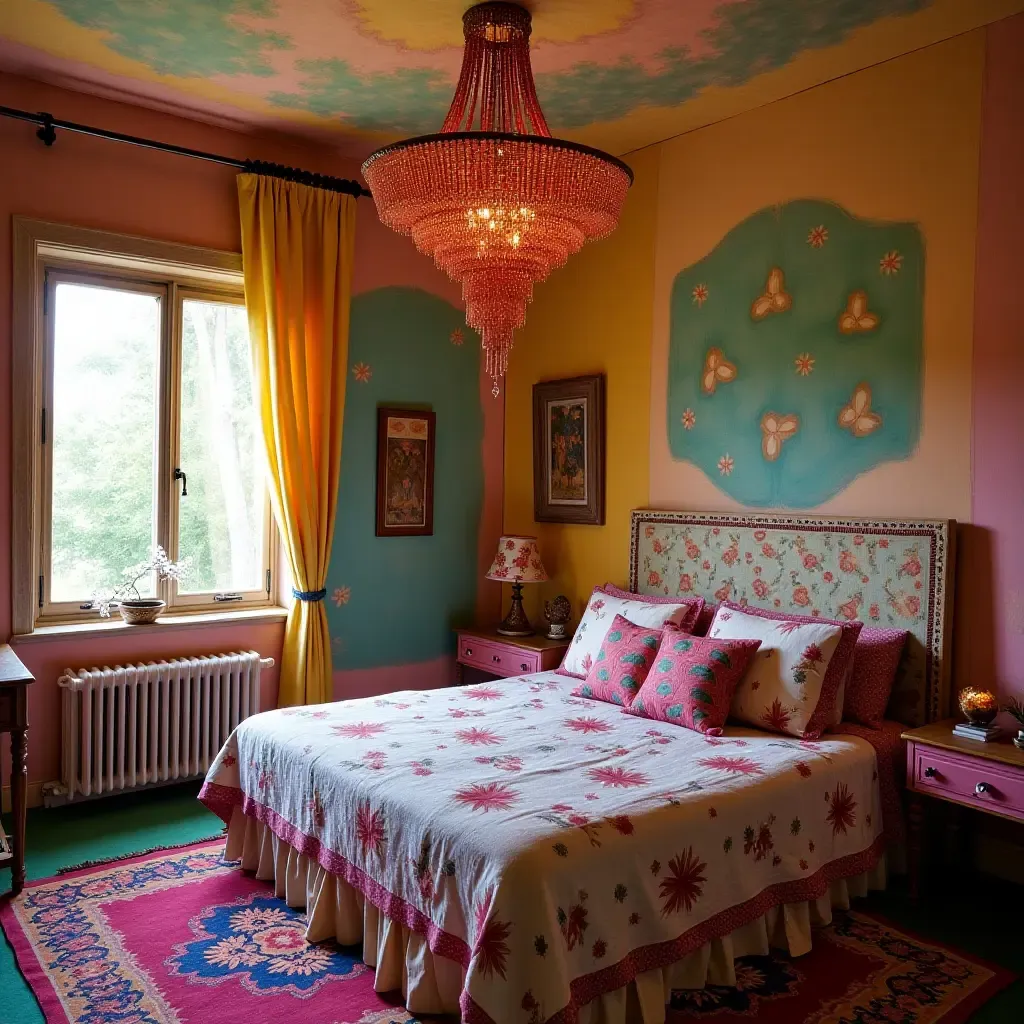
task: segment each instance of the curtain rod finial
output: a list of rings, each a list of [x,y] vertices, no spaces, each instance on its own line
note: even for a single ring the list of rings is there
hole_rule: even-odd
[[[56,132],[53,123],[53,116],[46,112],[41,112],[40,116],[42,119],[41,127],[36,132],[37,137],[48,147],[52,146],[56,140]]]

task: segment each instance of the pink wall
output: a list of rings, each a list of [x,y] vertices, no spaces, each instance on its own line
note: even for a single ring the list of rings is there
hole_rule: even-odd
[[[1024,698],[1024,426],[1020,415],[1024,382],[1024,323],[1020,311],[1021,282],[1024,278],[1024,46],[1024,14],[996,23],[987,28],[980,161],[974,329],[972,466],[973,470],[972,525],[963,531],[959,578],[958,615],[966,617],[970,626],[957,632],[966,649],[958,653],[958,663],[967,669],[961,682],[994,687]]]
[[[33,126],[0,118],[0,358],[0,466],[0,641],[10,637],[11,419],[9,396],[17,382],[11,381],[11,240],[13,214],[239,252],[240,246],[234,169],[62,133],[50,150],[36,140]],[[37,678],[30,691],[29,778],[33,784],[56,778],[59,770],[60,714],[56,678],[65,668],[192,655],[230,649],[255,649],[279,662],[283,623],[169,630],[166,635],[120,634],[17,644],[18,654]],[[359,168],[326,148],[299,145],[276,138],[251,136],[44,85],[0,73],[0,104],[31,110],[48,110],[58,117],[242,158],[255,157],[344,177],[356,177]],[[428,289],[458,304],[460,293],[405,241],[380,226],[370,201],[360,203],[353,289],[358,292],[392,283]],[[481,574],[501,528],[503,402],[491,403],[489,394],[485,427],[485,505],[480,544]],[[347,679],[338,693],[351,696],[411,685],[438,685],[451,676],[432,662],[420,674],[429,683],[405,682],[385,669]],[[478,600],[478,614],[487,619],[497,612],[498,587],[484,584]],[[265,674],[264,707],[276,700],[277,668]],[[10,762],[3,751],[5,781]],[[412,676],[418,666],[406,666],[403,672]]]

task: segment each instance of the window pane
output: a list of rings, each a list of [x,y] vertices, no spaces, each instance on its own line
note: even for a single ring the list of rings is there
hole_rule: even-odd
[[[182,593],[263,590],[263,550],[265,499],[262,441],[252,395],[248,327],[244,305],[186,299],[183,304],[182,329],[181,446],[180,464],[187,477],[188,495],[179,501],[179,559],[191,558],[193,570],[179,588]]]
[[[123,569],[147,558],[155,538],[155,457],[161,302],[157,296],[112,288],[61,282],[55,287],[53,384],[51,601],[83,601],[124,581]],[[138,584],[140,596],[153,595],[153,581],[149,577]]]

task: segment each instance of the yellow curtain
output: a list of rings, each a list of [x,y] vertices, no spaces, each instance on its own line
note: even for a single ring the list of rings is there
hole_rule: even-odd
[[[237,178],[241,220],[244,281],[257,397],[261,414],[273,508],[292,573],[295,600],[288,616],[280,676],[280,706],[330,701],[332,685],[330,644],[323,600],[335,521],[346,387],[351,275],[356,209],[356,198],[267,176],[243,174]]]

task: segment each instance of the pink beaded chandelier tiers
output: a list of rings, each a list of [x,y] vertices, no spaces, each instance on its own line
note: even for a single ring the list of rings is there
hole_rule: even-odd
[[[496,397],[499,379],[505,373],[514,330],[522,326],[534,286],[590,240],[603,237],[615,229],[632,176],[631,168],[616,158],[586,146],[552,138],[537,98],[529,56],[531,13],[514,3],[488,2],[471,7],[463,16],[465,45],[462,67],[453,102],[439,134],[418,137],[389,145],[372,154],[362,166],[381,220],[399,233],[411,235],[416,246],[463,287],[467,324],[479,331]]]

